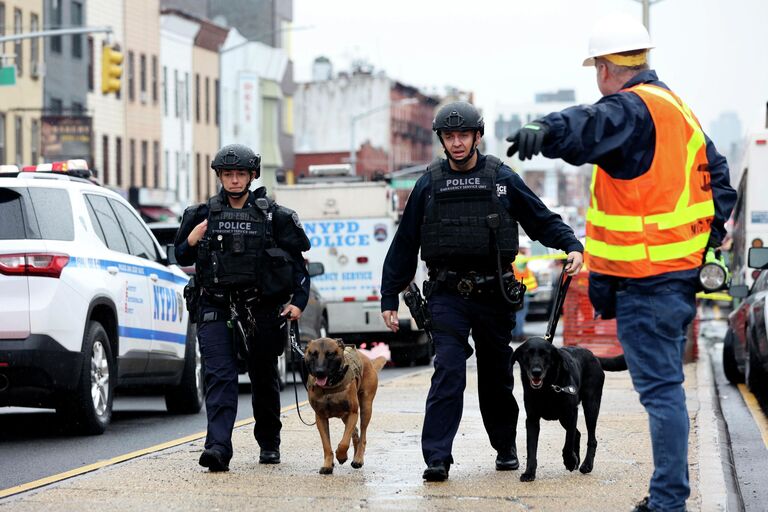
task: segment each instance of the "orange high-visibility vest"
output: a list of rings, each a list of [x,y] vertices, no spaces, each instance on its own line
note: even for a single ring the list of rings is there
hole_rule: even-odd
[[[682,100],[666,89],[648,84],[643,84],[624,90],[635,93],[643,100],[651,115],[656,130],[655,153],[650,168],[645,174],[629,180],[615,179],[598,166],[594,166],[591,185],[591,200],[587,214],[585,254],[586,263],[591,271],[621,277],[638,278],[700,267],[709,236],[714,211],[704,133],[698,121]]]

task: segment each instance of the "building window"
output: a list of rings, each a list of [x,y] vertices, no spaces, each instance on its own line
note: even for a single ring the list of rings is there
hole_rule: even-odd
[[[177,119],[180,115],[180,100],[179,87],[178,70],[174,70],[174,93],[175,99],[174,97],[175,109],[175,116]]]
[[[157,104],[158,100],[158,63],[157,56],[153,55],[152,57],[151,80],[151,86],[152,100],[153,104]]]
[[[163,66],[163,104],[164,114],[167,118],[168,114],[168,71],[166,66]]]
[[[6,117],[4,113],[0,113],[0,162],[6,162],[6,137],[5,135],[6,131],[5,127]],[[0,14],[2,14],[2,11],[0,11]]]
[[[128,90],[128,98],[131,102],[135,100],[135,68],[134,55],[133,51],[129,51],[128,54],[127,70]]]
[[[109,183],[108,177],[109,175],[109,153],[108,136],[103,134],[102,139],[102,170],[105,182],[105,183]],[[117,144],[119,144],[120,139],[117,137]]]
[[[22,40],[16,40],[14,43],[15,63],[17,68],[17,76],[21,77],[23,74],[23,61]],[[22,18],[22,11],[16,8],[14,11],[14,33],[19,34],[23,33]]]
[[[72,110],[74,114],[79,115],[83,115],[85,109],[83,104],[79,102],[74,102],[73,100],[72,105]]]
[[[141,53],[140,58],[140,67],[139,71],[140,75],[140,99],[142,103],[146,103],[147,99],[147,69],[146,55]]]
[[[88,51],[88,56],[89,54],[87,73],[88,91],[94,91],[94,38],[89,36],[87,39]]]
[[[129,152],[128,156],[129,166],[129,182],[130,186],[137,186],[136,167],[136,156],[135,152],[136,146],[135,139],[129,139]]]
[[[20,116],[15,116],[15,140],[16,164],[22,165],[24,160],[23,155],[23,118]]]
[[[203,175],[201,167],[201,157],[200,153],[196,153],[195,158],[195,168],[197,180],[197,196],[201,197],[203,193]]]
[[[123,175],[122,156],[122,138],[117,136],[115,140],[116,152],[116,178],[115,182],[118,187],[122,187],[124,183]]]
[[[6,35],[5,28],[5,3],[0,1],[0,36]],[[3,41],[0,45],[0,54],[5,54],[5,44]],[[5,160],[0,159],[1,162]]]
[[[209,170],[208,171],[208,166],[210,162],[210,158],[207,153],[204,158],[203,164],[205,177],[205,194],[203,198],[204,199],[211,196],[211,186],[210,188],[211,180],[211,174]]]
[[[39,159],[40,129],[39,121],[36,118],[31,121],[31,162],[34,166],[38,163]]]
[[[148,141],[144,140],[145,141],[141,141],[141,179],[142,177],[141,186],[148,187],[148,157],[149,159],[148,150]]]
[[[62,9],[61,0],[51,0],[51,6],[50,10],[51,16],[49,29],[58,29],[62,28]],[[50,39],[51,51],[55,53],[62,53],[62,36],[52,36]]]
[[[81,2],[73,1],[70,6],[71,22],[72,27],[82,27],[83,23],[83,7]],[[74,34],[72,37],[72,58],[82,59],[82,34]]]
[[[184,91],[183,89],[184,97],[184,101],[183,106],[185,110],[186,114],[186,120],[191,120],[190,103],[190,77],[189,73],[185,73],[184,86]]]
[[[58,115],[62,114],[63,110],[63,101],[59,98],[51,97],[50,102],[50,108],[53,113],[57,115]]]
[[[195,73],[195,119],[198,124],[200,121],[200,77],[199,73]]]
[[[167,149],[164,153],[164,169],[165,179],[164,188],[169,190],[171,181],[170,180],[170,153]]]
[[[153,141],[153,180],[155,188],[161,188],[160,177],[160,146],[159,141]]]
[[[210,124],[210,81],[209,77],[205,77],[205,120],[206,124]]]
[[[219,92],[220,92],[219,80],[215,78],[214,83],[214,94],[215,116],[215,125],[218,126],[220,121],[219,96],[220,96]]]
[[[32,38],[30,41],[30,66],[31,72],[30,74],[32,78],[36,78],[39,76],[38,71],[39,52],[40,38]],[[32,13],[30,19],[30,32],[36,32],[40,30],[39,21],[39,15]]]

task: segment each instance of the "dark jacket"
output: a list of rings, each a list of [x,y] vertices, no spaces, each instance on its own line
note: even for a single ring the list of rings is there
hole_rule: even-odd
[[[599,164],[611,177],[619,179],[631,179],[640,176],[649,170],[655,151],[655,127],[649,111],[638,95],[631,92],[621,92],[601,98],[596,104],[571,107],[559,112],[552,113],[539,120],[550,128],[541,153],[550,158],[560,158],[574,165],[588,163]],[[720,245],[726,233],[724,225],[730,215],[736,200],[736,192],[730,185],[729,169],[725,158],[718,153],[711,140],[705,135],[706,145],[715,211],[709,245],[715,247]],[[687,282],[689,286],[695,286],[698,270],[694,269],[638,279],[621,279],[592,273],[590,277],[590,294],[597,313],[606,318],[613,318],[613,293],[617,286],[628,286],[616,281],[632,281],[631,287],[651,291],[662,284],[670,281]],[[670,90],[651,69],[640,73],[624,84],[623,89],[643,83],[647,83]]]
[[[381,311],[398,310],[399,293],[405,289],[412,280],[416,271],[418,254],[421,243],[421,228],[427,207],[431,201],[431,183],[429,174],[425,173],[417,181],[405,207],[400,223],[385,260],[383,269]],[[516,173],[504,164],[498,171],[496,182],[498,197],[511,216],[517,221],[532,240],[539,240],[546,246],[562,250],[566,252],[583,251],[583,247],[569,226],[563,222],[560,216],[549,210]],[[451,171],[447,160],[443,160],[443,169],[458,177],[470,177],[484,165],[485,155],[479,155],[477,166],[473,170],[465,172]]]
[[[291,300],[291,304],[296,306],[302,310],[306,307],[309,296],[310,281],[302,253],[309,249],[309,243],[296,213],[289,209],[278,205],[273,216],[273,234],[276,244],[290,254],[294,270],[295,284]],[[191,247],[186,240],[193,228],[208,217],[209,211],[207,203],[202,203],[186,209],[176,236],[175,249],[176,258],[180,265],[193,265],[197,259],[197,246]],[[250,192],[244,208],[255,207],[255,199],[266,196],[266,190],[263,186]],[[219,194],[226,202],[226,196],[222,190]]]

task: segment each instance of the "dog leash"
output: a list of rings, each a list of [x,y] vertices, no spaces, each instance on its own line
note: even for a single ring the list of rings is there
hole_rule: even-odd
[[[558,285],[555,291],[555,295],[553,305],[544,339],[552,344],[555,333],[568,288],[572,279],[572,276],[566,274],[565,269],[566,265],[564,265],[558,280]]]
[[[307,384],[307,380],[306,369],[304,363],[304,355],[299,344],[297,335],[298,325],[298,321],[291,321],[289,318],[288,323],[288,334],[290,338],[291,354],[291,362],[296,408],[297,413],[302,423],[308,426],[314,426],[316,422],[309,423],[305,421],[301,415],[297,389],[296,374],[296,367],[297,365],[294,357],[298,355],[301,366],[300,368],[300,372],[302,383],[305,389],[308,393]]]

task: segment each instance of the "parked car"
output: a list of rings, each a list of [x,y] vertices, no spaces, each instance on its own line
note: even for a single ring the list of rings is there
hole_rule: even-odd
[[[310,288],[309,301],[298,322],[301,346],[306,346],[309,340],[327,336],[328,320],[326,302],[314,284],[310,281]],[[159,222],[149,224],[150,228],[159,242],[169,255],[173,254],[173,246],[179,222]],[[291,354],[290,337],[286,341],[285,351],[278,361],[280,384],[282,390],[288,381],[287,374],[290,368]],[[308,262],[309,279],[324,274],[324,265],[319,262]],[[181,268],[190,275],[194,274],[194,266]],[[295,355],[294,362],[298,363]],[[245,373],[245,367],[241,370]]]
[[[101,434],[110,422],[115,389],[139,388],[164,394],[168,411],[178,413],[198,413],[203,403],[202,367],[194,329],[183,306],[183,289],[189,277],[170,260],[132,206],[118,194],[94,183],[89,171],[63,162],[21,173],[5,166],[0,173],[0,356],[0,406],[55,408],[60,417],[80,433]]]
[[[739,301],[730,314],[723,346],[723,364],[724,372],[729,381],[736,384],[745,382],[753,393],[768,396],[768,338],[766,334],[766,317],[768,305],[768,247],[754,247],[749,249],[748,258],[749,267],[760,270],[750,289],[745,285],[735,285],[730,288],[730,294]]]

